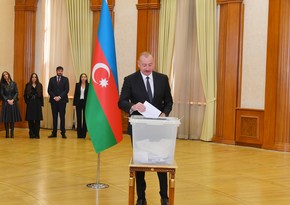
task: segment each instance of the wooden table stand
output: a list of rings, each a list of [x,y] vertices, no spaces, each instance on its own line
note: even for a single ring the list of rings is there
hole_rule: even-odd
[[[134,205],[135,187],[135,173],[136,171],[153,172],[164,172],[169,173],[169,187],[169,205],[174,205],[174,201],[175,181],[175,173],[177,166],[175,162],[173,164],[169,165],[148,164],[134,164],[132,160],[132,158],[129,165],[129,191],[129,205]]]

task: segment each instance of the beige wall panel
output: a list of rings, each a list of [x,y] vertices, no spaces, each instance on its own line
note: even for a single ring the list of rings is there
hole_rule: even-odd
[[[245,9],[244,10],[244,33],[243,48],[242,71],[242,81],[241,104],[241,108],[253,108],[264,109],[265,87],[266,61],[267,36],[268,22],[268,8],[269,4],[268,0],[244,0]]]
[[[136,36],[137,30],[137,10],[136,8],[137,0],[117,0],[115,7],[115,41],[117,60],[118,71],[119,85],[119,91],[123,83],[124,77],[136,70],[136,52],[137,34]]]
[[[1,0],[0,13],[0,57],[1,55],[0,62],[0,70],[1,74],[4,70],[6,70],[11,73],[11,74],[13,78],[13,64],[14,56],[13,58],[14,52],[14,1],[12,0]]]

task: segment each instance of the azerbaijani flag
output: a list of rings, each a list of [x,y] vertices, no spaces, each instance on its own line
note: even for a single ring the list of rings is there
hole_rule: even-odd
[[[91,139],[96,153],[99,153],[112,146],[113,146],[121,141],[123,137],[122,132],[122,125],[121,112],[118,106],[119,93],[118,92],[118,83],[116,59],[113,26],[108,6],[106,0],[103,0],[98,31],[98,35],[96,39],[91,73],[91,77],[85,111],[87,127]]]

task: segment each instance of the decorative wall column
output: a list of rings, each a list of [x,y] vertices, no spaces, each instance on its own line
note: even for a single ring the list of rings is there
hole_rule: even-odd
[[[139,54],[143,51],[147,51],[151,52],[154,57],[155,61],[155,65],[157,65],[158,53],[158,46],[159,24],[160,2],[160,0],[138,0],[138,4],[136,5],[138,12],[137,33],[137,40],[136,61],[138,58]],[[137,65],[136,68],[137,70]]]
[[[290,0],[269,0],[268,34],[267,51],[266,78],[265,112],[265,134],[263,148],[284,151],[290,151],[290,59],[289,61],[290,53]]]
[[[19,105],[22,118],[22,122],[16,124],[17,127],[27,127],[27,123],[25,121],[25,110],[26,108],[23,96],[24,90],[25,85],[28,81],[32,72],[34,72],[35,60],[35,44],[36,22],[36,14],[37,4],[38,0],[15,0],[15,22],[14,45],[14,80],[17,84],[19,93],[18,95],[19,99]]]
[[[239,105],[239,101],[238,99],[240,95],[239,87],[241,52],[243,12],[243,0],[217,0],[217,3],[220,7],[220,13],[219,20],[220,18],[219,35],[218,55],[217,78],[217,96],[216,119],[216,134],[213,139],[213,141],[229,144],[235,144],[235,129],[236,109]]]

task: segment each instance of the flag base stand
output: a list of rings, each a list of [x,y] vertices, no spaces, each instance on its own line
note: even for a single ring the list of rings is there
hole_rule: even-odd
[[[97,173],[97,181],[96,183],[92,183],[88,184],[87,185],[88,188],[97,189],[104,189],[109,187],[109,185],[108,184],[100,183],[99,184],[100,174],[100,153],[98,153],[98,158]]]
[[[104,189],[109,187],[109,185],[108,184],[100,183],[89,183],[91,184],[87,184],[88,189],[89,188],[96,189]]]

